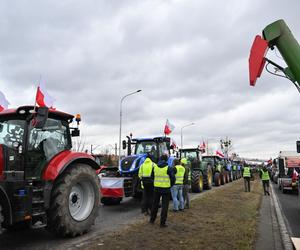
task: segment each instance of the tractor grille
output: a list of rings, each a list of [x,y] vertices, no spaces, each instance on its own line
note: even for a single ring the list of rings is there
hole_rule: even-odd
[[[125,197],[131,197],[133,193],[133,179],[125,179],[124,182],[124,189]]]

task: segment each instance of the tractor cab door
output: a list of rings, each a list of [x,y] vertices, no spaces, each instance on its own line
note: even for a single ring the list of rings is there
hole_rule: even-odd
[[[4,171],[7,180],[20,180],[24,179],[24,156],[22,152],[23,150],[24,138],[24,134],[25,120],[14,119],[6,119],[0,120],[0,143],[3,149],[4,163],[5,161]]]
[[[60,152],[71,148],[70,136],[69,135],[68,123],[65,121],[58,120],[50,118],[47,118],[45,125],[41,128],[39,127],[35,127],[33,122],[29,123],[28,138],[28,142],[26,164],[26,179],[40,179],[44,168],[49,161],[57,154]]]

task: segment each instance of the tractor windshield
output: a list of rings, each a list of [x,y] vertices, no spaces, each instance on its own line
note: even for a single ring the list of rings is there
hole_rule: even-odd
[[[137,142],[135,149],[135,154],[144,154],[148,153],[154,156],[155,155],[157,154],[157,146],[156,142],[150,141],[139,141],[141,142]]]
[[[192,161],[195,159],[197,159],[197,152],[195,151],[183,151],[181,155],[182,158],[187,158],[187,160]]]
[[[39,151],[43,152],[46,159],[48,161],[55,155],[63,150],[70,149],[70,144],[68,138],[68,132],[67,125],[68,123],[63,121],[54,119],[48,118],[45,125],[42,129],[33,127],[34,126],[30,125],[29,130],[29,135],[28,150],[31,151],[39,150]]]
[[[8,147],[12,148],[16,148],[19,146],[23,144],[24,127],[25,121],[23,120],[12,119],[10,120],[2,120],[1,118],[0,123],[0,144],[6,145]]]

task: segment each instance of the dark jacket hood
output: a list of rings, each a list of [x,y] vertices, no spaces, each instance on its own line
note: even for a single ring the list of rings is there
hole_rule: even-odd
[[[157,164],[158,167],[162,168],[166,166],[168,166],[168,162],[163,160],[160,160]]]

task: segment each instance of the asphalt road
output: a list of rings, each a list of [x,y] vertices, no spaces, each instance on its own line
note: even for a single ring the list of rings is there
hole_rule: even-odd
[[[289,232],[290,236],[294,236],[295,237],[300,238],[300,199],[297,194],[289,193],[283,194],[278,188],[277,184],[273,183],[273,189],[275,192],[278,198],[278,200],[282,210],[284,218],[286,222],[287,228]]]
[[[0,250],[4,249],[29,250],[41,249],[48,250],[48,249],[63,250],[78,248],[83,247],[84,242],[86,242],[90,239],[105,233],[112,232],[124,226],[134,222],[143,216],[140,209],[140,201],[132,198],[127,198],[122,201],[120,205],[110,206],[101,206],[99,210],[99,215],[93,227],[90,232],[80,237],[72,238],[61,238],[51,234],[44,229],[30,229],[12,232],[4,231],[2,235],[0,235]],[[190,194],[191,198],[198,195],[202,195],[201,194]],[[222,187],[212,187],[215,188],[223,188]],[[209,192],[208,190],[203,192]]]
[[[99,210],[99,215],[91,231],[85,235],[71,239],[67,239],[54,236],[43,229],[30,229],[12,232],[4,231],[2,235],[0,235],[0,249],[31,249],[66,249],[76,245],[80,246],[80,242],[85,241],[89,237],[90,237],[112,231],[127,224],[134,219],[141,217],[140,208],[140,201],[131,198],[127,198],[120,205],[112,206],[101,206]]]

